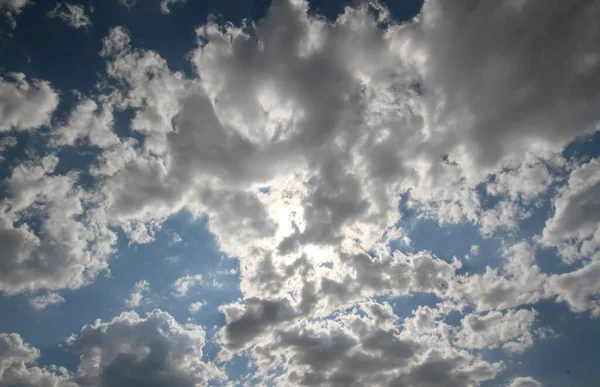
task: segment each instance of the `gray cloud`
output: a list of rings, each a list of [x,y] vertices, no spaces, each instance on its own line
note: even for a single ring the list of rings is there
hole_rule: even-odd
[[[189,324],[180,326],[168,313],[159,310],[155,310],[143,318],[132,312],[125,312],[108,322],[98,321],[83,328],[80,334],[69,339],[69,343],[73,352],[80,355],[80,363],[73,377],[80,385],[117,386],[189,386],[206,385],[209,380],[223,378],[221,372],[214,366],[201,360],[205,343],[205,331],[199,326]]]

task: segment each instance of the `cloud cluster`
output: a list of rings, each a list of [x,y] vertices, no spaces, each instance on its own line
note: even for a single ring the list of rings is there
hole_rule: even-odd
[[[165,220],[182,210],[208,219],[208,227],[223,252],[239,260],[243,299],[220,307],[227,321],[217,334],[221,361],[246,350],[259,369],[257,378],[272,378],[283,385],[475,386],[494,377],[504,366],[475,357],[473,350],[502,347],[507,352],[520,352],[533,345],[536,311],[528,307],[547,297],[567,302],[572,311],[599,314],[598,252],[600,238],[597,195],[600,177],[597,158],[575,167],[559,154],[567,143],[598,129],[600,62],[598,51],[600,7],[593,2],[460,2],[426,1],[418,17],[407,23],[397,23],[377,1],[346,8],[333,22],[311,13],[307,1],[274,1],[263,20],[238,26],[212,18],[196,29],[197,45],[189,54],[193,76],[174,71],[158,52],[134,47],[128,30],[115,26],[101,42],[107,77],[94,96],[81,96],[63,122],[53,122],[49,145],[56,148],[91,146],[99,155],[86,171],[93,183],[83,184],[78,172],[56,173],[60,160],[53,153],[15,166],[7,180],[10,196],[0,202],[0,245],[0,291],[7,294],[81,287],[108,270],[119,228],[130,243],[149,243]],[[70,382],[97,385],[196,385],[221,376],[214,366],[201,361],[205,337],[201,327],[179,325],[167,312],[155,311],[143,318],[132,312],[86,326],[70,345],[82,360]],[[469,222],[486,238],[515,232],[550,187],[561,182],[557,170],[570,175],[553,200],[554,212],[540,235],[532,241],[503,243],[501,262],[475,273],[465,272],[459,258],[441,258],[428,251],[397,251],[391,244],[409,237],[400,225],[409,209],[443,224]],[[49,83],[14,74],[0,80],[0,132],[31,130],[49,124],[59,98]],[[389,304],[374,302],[373,297],[406,297],[425,292],[439,300],[437,309],[420,307],[401,323]],[[535,264],[536,243],[558,248],[566,262],[583,261],[582,267],[565,274],[546,274]],[[172,285],[173,296],[182,297],[204,280],[201,274],[181,276]],[[132,138],[114,129],[115,111],[130,111]],[[53,13],[80,28],[87,23],[83,14],[64,3],[69,14]],[[137,308],[150,284],[139,281],[125,305]],[[465,312],[458,327],[449,326],[443,319],[451,311]],[[34,357],[25,357],[10,367],[26,370]],[[537,385],[531,378],[516,378],[510,386]],[[482,200],[482,192],[498,201],[488,207]],[[189,313],[200,312],[201,302],[190,304]],[[478,245],[472,245],[471,256],[482,256]],[[163,13],[176,1],[161,1]],[[39,295],[39,305],[53,303]]]
[[[0,334],[0,384],[8,386],[37,386],[60,387],[103,386],[169,386],[186,387],[205,386],[211,380],[223,380],[224,374],[215,365],[202,361],[205,333],[202,327],[194,325],[180,325],[168,313],[158,310],[154,310],[143,318],[133,312],[125,312],[107,322],[99,320],[92,324],[84,326],[79,334],[71,336],[67,341],[71,351],[81,357],[75,372],[71,373],[61,367],[41,368],[33,364],[40,355],[40,351],[24,342],[18,334]]]
[[[6,182],[11,197],[0,200],[0,241],[3,247],[0,253],[0,264],[1,272],[0,291],[6,294],[12,294],[43,289],[56,290],[63,288],[78,288],[88,283],[99,273],[108,269],[108,260],[113,251],[112,247],[116,240],[116,234],[108,228],[99,211],[97,194],[87,191],[77,184],[78,173],[73,171],[65,175],[53,174],[60,160],[52,154],[41,159],[33,159],[15,167]]]

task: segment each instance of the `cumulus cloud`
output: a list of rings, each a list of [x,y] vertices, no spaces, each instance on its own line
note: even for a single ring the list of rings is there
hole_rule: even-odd
[[[172,6],[174,4],[180,3],[184,3],[188,0],[161,0],[160,6],[161,12],[161,13],[166,14],[170,14],[170,6]]]
[[[594,159],[572,170],[568,180],[568,184],[560,193],[553,203],[555,211],[553,217],[547,220],[541,239],[542,243],[552,246],[557,246],[565,259],[570,262],[576,260],[588,258],[594,254],[600,246],[600,219],[598,215],[600,211],[600,204],[597,198],[600,191],[600,159]]]
[[[59,304],[64,302],[66,300],[61,295],[55,292],[48,292],[48,293],[31,298],[29,301],[32,307],[36,310],[40,310],[44,309],[49,306]]]
[[[501,261],[477,273],[464,272],[459,259],[445,259],[427,251],[393,251],[392,242],[410,239],[402,226],[404,208],[443,224],[469,222],[487,238],[501,231],[515,233],[539,198],[556,182],[555,168],[572,168],[558,155],[569,141],[598,129],[598,21],[600,9],[595,3],[529,2],[425,2],[420,16],[407,23],[397,23],[376,1],[348,7],[332,22],[311,13],[307,1],[274,1],[262,20],[237,26],[211,18],[196,29],[197,45],[189,54],[194,76],[174,71],[158,52],[134,47],[125,27],[111,27],[99,53],[106,64],[106,81],[96,95],[79,96],[75,108],[52,126],[51,145],[61,148],[89,144],[100,154],[87,171],[93,183],[82,187],[77,173],[57,174],[58,157],[52,155],[17,165],[7,180],[10,196],[0,202],[0,243],[1,290],[6,294],[81,287],[106,270],[120,230],[129,243],[150,243],[167,218],[184,210],[195,218],[205,216],[220,251],[239,260],[242,299],[219,307],[227,323],[218,330],[222,361],[247,350],[260,371],[270,373],[282,385],[476,386],[495,377],[504,365],[479,359],[472,352],[489,347],[521,352],[533,343],[534,309],[518,309],[548,297],[567,302],[573,311],[598,313],[595,254],[597,247],[597,159],[575,168],[554,202],[555,211],[539,239],[545,245],[558,246],[564,256],[573,251],[586,260],[582,268],[560,275],[545,274],[536,264],[533,243],[502,244]],[[201,361],[205,333],[199,326],[180,326],[165,312],[155,311],[143,318],[133,312],[87,326],[70,344],[82,358],[73,380],[87,385],[144,385],[151,381],[183,386],[201,384],[220,375],[215,367]],[[1,131],[30,130],[49,123],[59,97],[48,83],[13,74],[0,81]],[[374,297],[408,297],[425,292],[439,299],[438,308],[419,307],[401,323],[389,304],[375,303]],[[187,274],[170,286],[177,298],[204,282],[201,274]],[[131,112],[129,127],[136,139],[114,129],[114,109]],[[126,302],[131,308],[139,305],[148,284],[141,281]],[[457,328],[443,322],[448,311],[468,311]],[[483,204],[483,194],[499,200],[489,207]],[[196,314],[203,304],[195,301],[187,310]],[[175,1],[164,0],[160,6],[164,14]],[[480,248],[473,244],[470,255],[477,256]]]
[[[510,310],[505,313],[495,311],[489,312],[485,315],[473,314],[469,314],[462,319],[461,328],[456,335],[458,345],[463,347],[479,349],[486,348],[493,348],[501,346],[507,351],[516,352],[521,352],[533,345],[533,339],[531,331],[537,314],[536,310],[530,310],[523,309],[519,310]]]
[[[59,100],[57,92],[53,89],[49,82],[41,80],[35,79],[28,81],[26,75],[22,73],[8,73],[4,77],[0,77],[0,132],[5,132],[13,129],[19,131],[36,129],[43,125],[49,125],[52,114],[56,108]]]
[[[59,146],[73,146],[78,145],[78,141],[87,140],[92,145],[102,148],[106,148],[119,142],[119,138],[113,131],[113,107],[116,102],[112,96],[101,96],[99,103],[92,99],[86,98],[81,99],[74,109],[71,112],[66,122],[56,125],[53,129],[52,145]]]
[[[568,273],[551,275],[548,280],[547,289],[551,295],[557,296],[558,301],[565,301],[574,312],[583,312],[589,310],[594,317],[600,317],[600,284],[598,280],[600,277],[600,262],[594,261],[577,270]]]
[[[189,310],[190,314],[194,314],[198,313],[205,304],[205,303],[199,301],[191,303],[188,307],[188,312]]]
[[[6,181],[10,197],[0,200],[0,242],[4,247],[0,253],[0,261],[1,273],[0,290],[7,295],[42,289],[55,290],[63,288],[78,288],[90,282],[94,277],[108,268],[108,261],[117,236],[107,226],[103,220],[101,211],[98,205],[98,197],[77,185],[77,173],[62,175],[52,174],[60,160],[56,156],[52,155],[36,160],[31,160],[16,166]]]
[[[58,2],[55,8],[48,12],[48,17],[52,18],[56,18],[62,21],[69,26],[74,29],[86,28],[92,25],[90,17],[85,14],[85,8],[83,5],[73,4],[66,2]]]
[[[195,275],[186,275],[177,279],[172,285],[173,293],[176,297],[182,297],[186,295],[191,288],[196,286],[202,283],[203,279],[202,274],[197,274]]]
[[[478,312],[493,310],[502,310],[535,303],[546,296],[544,287],[547,280],[546,276],[535,263],[535,248],[530,244],[524,242],[509,246],[505,246],[500,268],[494,268],[487,266],[482,274],[476,274],[461,276],[453,283],[449,293],[452,299],[458,302],[459,307],[466,306],[474,306]]]
[[[30,0],[5,0],[0,3],[0,12],[2,12],[9,23],[12,29],[15,29],[17,24],[16,22],[16,18],[23,10],[26,6],[34,4],[34,2]]]
[[[155,310],[142,318],[134,312],[125,312],[107,322],[97,321],[93,324],[84,326],[80,334],[69,339],[71,350],[80,355],[80,362],[73,377],[80,385],[114,386],[120,385],[139,386],[153,385],[188,386],[206,385],[209,380],[219,379],[224,376],[213,364],[202,362],[205,333],[201,326],[193,325],[180,325],[167,313],[159,310]]]
[[[430,332],[418,332],[402,333],[394,329],[394,324],[384,325],[371,311],[361,317],[356,310],[340,314],[338,318],[310,321],[302,320],[273,331],[271,340],[262,342],[254,351],[258,366],[266,369],[279,366],[283,357],[287,357],[283,374],[277,377],[276,382],[280,385],[315,385],[328,386],[343,385],[352,386],[375,385],[404,386],[471,386],[492,378],[503,367],[499,364],[486,363],[452,347],[444,337],[438,335],[433,341]]]
[[[508,387],[541,387],[544,385],[531,377],[518,377],[514,379],[509,383]]]
[[[125,299],[125,305],[130,308],[138,308],[143,299],[145,294],[150,291],[150,284],[148,280],[143,280],[136,282],[133,292],[129,296],[129,297]]]
[[[0,384],[4,386],[13,386],[32,387],[36,386],[51,387],[75,387],[75,385],[69,381],[69,372],[63,367],[55,367],[45,368],[34,365],[40,355],[40,351],[24,342],[20,335],[15,333],[8,334],[4,333],[0,333]]]

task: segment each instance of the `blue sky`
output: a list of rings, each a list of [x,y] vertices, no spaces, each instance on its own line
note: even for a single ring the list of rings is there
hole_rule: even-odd
[[[56,1],[0,0],[0,369],[0,386],[316,386],[489,387],[596,386],[598,379],[600,295],[600,112],[599,4],[595,3],[392,1],[231,1],[157,0]]]

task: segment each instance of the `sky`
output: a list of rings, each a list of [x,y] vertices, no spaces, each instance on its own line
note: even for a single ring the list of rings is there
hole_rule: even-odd
[[[521,0],[491,1],[127,0],[0,0],[0,387],[193,386],[596,387],[600,378],[600,132],[600,1]]]

